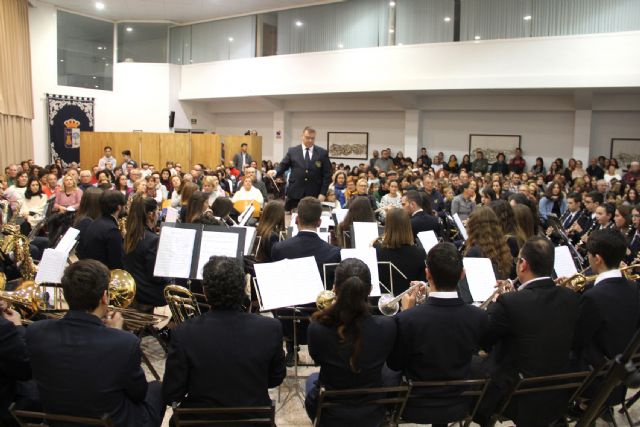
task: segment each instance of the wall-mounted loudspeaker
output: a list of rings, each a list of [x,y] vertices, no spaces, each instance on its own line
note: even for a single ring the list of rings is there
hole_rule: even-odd
[[[171,130],[174,126],[175,115],[175,111],[171,111],[169,117],[169,128],[171,128]]]

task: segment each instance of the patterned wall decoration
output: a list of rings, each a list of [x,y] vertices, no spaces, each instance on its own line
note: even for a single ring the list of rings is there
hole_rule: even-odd
[[[73,162],[79,162],[80,156],[81,131],[94,131],[94,98],[89,98],[47,94],[49,130],[50,154],[51,162],[60,159],[64,165]]]

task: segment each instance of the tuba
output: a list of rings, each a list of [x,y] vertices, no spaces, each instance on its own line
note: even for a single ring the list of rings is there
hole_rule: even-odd
[[[17,287],[15,291],[5,291],[6,277],[2,277],[0,280],[0,299],[5,301],[25,319],[29,319],[45,308],[45,303],[41,296],[39,289],[39,285],[37,285],[32,281],[24,281]]]
[[[9,253],[13,252],[15,256],[14,261],[19,267],[20,273],[23,279],[27,281],[33,281],[38,270],[30,254],[29,241],[27,237],[21,234],[19,225],[10,222],[2,225],[2,233],[4,236],[0,246],[0,257],[8,256]]]
[[[172,314],[173,321],[178,324],[186,321],[193,317],[200,316],[201,312],[198,302],[192,292],[187,288],[177,285],[170,284],[164,288],[164,296]]]
[[[121,269],[115,269],[110,271],[110,279],[108,289],[109,300],[111,305],[117,308],[127,308],[132,303],[136,293],[136,284],[134,279],[129,272]]]

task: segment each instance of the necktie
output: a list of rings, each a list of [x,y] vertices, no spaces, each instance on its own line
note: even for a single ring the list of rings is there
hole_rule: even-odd
[[[310,162],[310,158],[309,147],[305,148],[305,160],[307,168],[309,167]]]

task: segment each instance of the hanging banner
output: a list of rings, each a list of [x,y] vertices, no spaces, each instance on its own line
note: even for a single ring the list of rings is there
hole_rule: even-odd
[[[59,158],[65,166],[69,163],[74,162],[79,162],[80,158],[81,131],[94,131],[94,98],[89,98],[47,94],[49,126],[50,155],[52,164]]]

